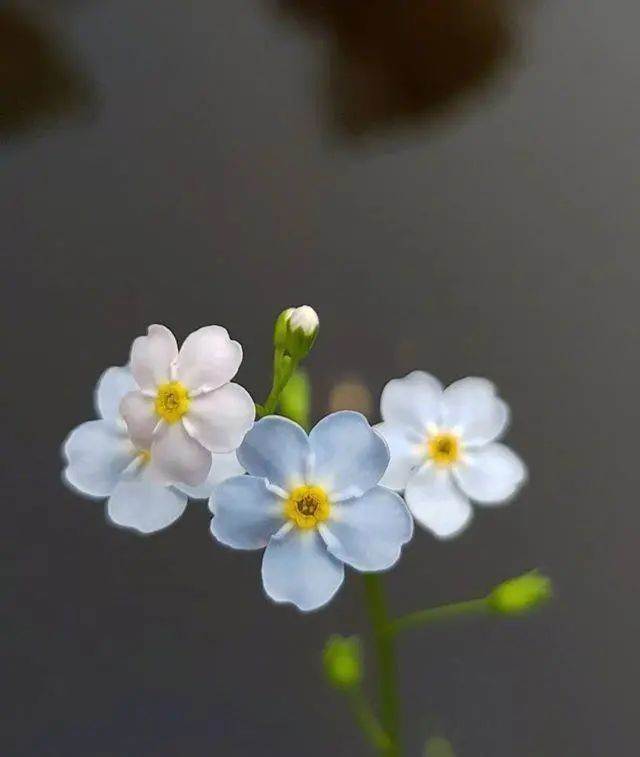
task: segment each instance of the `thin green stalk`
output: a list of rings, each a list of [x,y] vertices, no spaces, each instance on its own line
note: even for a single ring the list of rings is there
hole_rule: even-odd
[[[371,708],[364,695],[361,688],[357,687],[353,691],[349,693],[349,699],[353,714],[360,728],[371,744],[375,749],[384,754],[387,753],[391,745],[390,740]]]
[[[436,622],[464,616],[475,616],[488,614],[491,610],[487,598],[480,598],[418,611],[408,614],[388,623],[384,631],[385,635],[392,638],[400,632]]]
[[[263,406],[256,406],[258,416],[263,417],[269,415],[274,414],[277,408],[279,399],[281,394],[296,368],[299,361],[293,359],[287,356],[285,357],[281,350],[276,350],[274,354],[273,377],[272,388]]]
[[[399,705],[397,689],[395,650],[393,635],[385,632],[389,625],[389,618],[384,593],[384,589],[380,575],[374,573],[364,574],[365,596],[369,614],[373,629],[378,666],[380,699],[380,709],[382,725],[389,738],[389,745],[381,752],[389,757],[396,757],[400,756],[399,733]]]

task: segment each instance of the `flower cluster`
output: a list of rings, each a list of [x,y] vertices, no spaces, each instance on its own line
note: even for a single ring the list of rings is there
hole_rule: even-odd
[[[114,524],[146,534],[168,527],[184,512],[188,498],[209,498],[212,534],[218,542],[240,550],[263,549],[262,578],[265,591],[275,602],[288,602],[307,612],[328,603],[343,582],[345,564],[362,572],[385,571],[395,564],[413,533],[414,519],[441,539],[460,534],[472,517],[471,501],[489,505],[509,500],[526,479],[526,468],[516,454],[497,441],[508,425],[509,411],[490,382],[476,378],[463,379],[444,389],[434,377],[419,371],[389,382],[381,395],[382,423],[372,428],[363,415],[350,411],[335,412],[321,420],[309,433],[289,419],[271,414],[294,366],[309,352],[318,332],[318,317],[310,307],[284,310],[275,325],[274,347],[283,365],[274,367],[274,387],[265,406],[255,405],[247,390],[232,381],[242,362],[242,347],[220,326],[206,326],[189,335],[179,350],[173,333],[161,325],[150,326],[146,335],[133,340],[128,367],[107,368],[95,392],[98,419],[84,423],[70,433],[63,447],[66,464],[64,479],[77,491],[92,498],[107,498],[107,515]]]

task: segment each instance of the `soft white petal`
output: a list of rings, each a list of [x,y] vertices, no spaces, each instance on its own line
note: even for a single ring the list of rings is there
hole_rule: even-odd
[[[205,482],[211,467],[211,453],[198,442],[188,435],[182,423],[178,422],[171,424],[162,424],[155,436],[151,448],[151,458],[156,469],[167,482],[179,484],[184,483],[195,486]]]
[[[438,423],[440,419],[442,391],[442,385],[436,378],[425,372],[415,371],[404,377],[389,381],[382,392],[381,401],[381,414],[384,421],[389,422],[395,425],[407,426],[421,437],[425,436],[427,427],[431,423]]]
[[[498,504],[509,500],[526,480],[527,472],[524,462],[509,448],[499,443],[494,443],[474,450],[469,450],[465,453],[464,460],[457,465],[454,470],[454,476],[461,489],[472,499],[483,504]]]
[[[132,346],[130,360],[131,371],[137,383],[142,390],[149,392],[153,392],[159,384],[165,383],[171,380],[171,364],[176,360],[178,353],[175,337],[170,330],[161,325],[152,325],[148,327],[147,336],[142,336],[135,339]]]
[[[242,361],[242,348],[238,342],[231,340],[226,329],[219,326],[213,325],[198,329],[187,337],[180,350],[176,367],[176,378],[192,392],[211,391],[227,383],[235,376]]]
[[[139,474],[133,478],[120,481],[107,502],[107,514],[111,521],[120,526],[131,529],[143,534],[153,533],[169,526],[183,514],[187,504],[187,496],[169,487],[164,486]]]
[[[320,525],[320,531],[330,552],[338,559],[361,571],[376,571],[388,569],[399,559],[402,545],[409,541],[413,532],[413,520],[402,498],[396,493],[381,486],[376,486],[361,497],[332,506],[329,519]]]
[[[384,422],[373,427],[385,440],[389,448],[390,456],[390,462],[380,482],[381,484],[397,491],[403,491],[413,471],[424,461],[426,448],[424,440],[416,441],[416,435],[407,427]]]
[[[329,602],[342,583],[344,576],[344,565],[329,553],[321,537],[315,529],[299,529],[294,527],[284,535],[270,540],[264,554],[262,565],[262,578],[265,591],[274,601],[291,603],[304,611],[315,610]]]
[[[243,475],[228,479],[214,489],[209,505],[214,515],[211,525],[211,531],[215,538],[222,543],[237,549],[258,549],[266,546],[271,536],[281,528],[285,520],[283,500],[268,488],[264,479]]]
[[[183,483],[176,485],[178,489],[194,499],[206,499],[210,497],[215,486],[232,477],[241,475],[245,472],[237,459],[236,450],[228,453],[212,454],[212,461],[211,468],[206,480],[201,484],[197,486],[190,486]]]
[[[340,411],[327,416],[312,429],[309,436],[313,462],[312,483],[322,486],[336,500],[359,496],[379,482],[389,463],[389,451],[383,438],[374,431],[362,414],[351,411]]]
[[[417,521],[441,539],[452,538],[461,532],[468,524],[472,517],[472,508],[466,497],[457,489],[448,470],[438,468],[430,463],[421,467],[410,479],[405,492],[405,498],[408,506]]]
[[[489,381],[482,378],[468,377],[453,383],[443,391],[443,411],[442,422],[445,427],[459,429],[466,445],[482,445],[494,440],[504,432],[509,422],[509,408],[497,395],[495,386]]]
[[[98,420],[84,423],[73,430],[64,442],[63,451],[68,463],[63,475],[67,482],[75,489],[84,494],[94,497],[106,497],[113,491],[124,471],[136,457],[137,451],[121,428],[107,421]]]
[[[205,447],[213,452],[228,452],[237,448],[253,424],[255,416],[255,406],[248,392],[238,384],[229,383],[213,391],[202,394],[192,399],[187,413],[183,418],[186,430]]]
[[[269,416],[258,421],[248,433],[238,451],[238,459],[241,464],[251,475],[265,478],[271,483],[287,491],[306,482],[309,467],[310,449],[307,434],[299,425],[288,419],[277,416]]]
[[[97,384],[95,394],[95,403],[98,414],[104,419],[114,422],[121,418],[120,403],[127,393],[134,391],[138,389],[136,382],[128,367],[109,367],[101,376]]]
[[[149,450],[154,432],[159,425],[160,419],[155,411],[154,400],[136,390],[125,395],[120,404],[120,412],[124,420],[129,434],[135,445],[140,449]]]

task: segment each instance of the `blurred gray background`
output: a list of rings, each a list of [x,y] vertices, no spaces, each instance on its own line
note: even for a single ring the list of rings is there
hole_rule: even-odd
[[[419,755],[427,735],[445,734],[460,757],[630,757],[637,753],[638,507],[639,99],[638,4],[629,0],[572,4],[535,0],[218,0],[68,0],[0,5],[0,218],[2,222],[3,408],[2,644],[3,756],[173,757],[215,755],[365,755],[369,753],[338,696],[324,686],[317,661],[327,635],[365,631],[361,581],[354,572],[329,608],[307,616],[265,601],[259,582],[260,555],[231,552],[212,543],[205,506],[194,502],[175,527],[146,540],[106,525],[102,504],[78,498],[61,484],[59,445],[72,427],[93,416],[92,387],[105,366],[126,363],[130,341],[153,321],[168,324],[180,338],[206,323],[223,323],[246,349],[239,379],[260,400],[268,389],[272,319],[284,306],[310,303],[322,317],[321,334],[311,360],[317,417],[351,397],[376,421],[379,393],[386,380],[420,367],[448,381],[470,374],[492,377],[514,410],[508,441],[530,464],[531,482],[510,507],[479,512],[469,531],[445,545],[420,530],[388,580],[395,612],[481,595],[495,583],[537,565],[555,577],[558,597],[550,609],[523,621],[471,621],[407,634],[400,657],[407,755]]]

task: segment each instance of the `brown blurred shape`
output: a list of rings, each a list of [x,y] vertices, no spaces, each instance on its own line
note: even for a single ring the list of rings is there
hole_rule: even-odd
[[[341,410],[354,410],[359,412],[368,417],[372,411],[373,403],[372,393],[363,380],[356,376],[351,376],[339,380],[332,388],[329,395],[328,404],[328,412],[335,412]]]
[[[329,90],[335,126],[341,131],[354,135],[443,112],[462,95],[488,81],[505,61],[513,49],[512,6],[507,0],[280,0],[283,7],[309,24],[329,34],[331,49],[329,76]]]
[[[73,59],[52,35],[52,31],[45,21],[15,8],[0,9],[0,138],[20,134],[42,123],[46,124],[70,115],[77,115],[86,110],[93,102],[94,96],[88,81]]]

